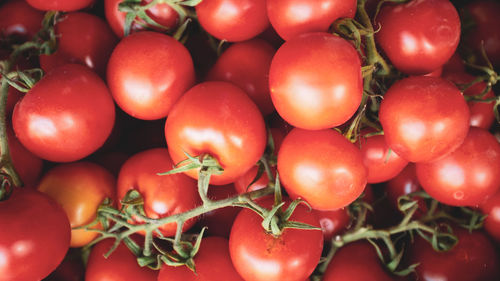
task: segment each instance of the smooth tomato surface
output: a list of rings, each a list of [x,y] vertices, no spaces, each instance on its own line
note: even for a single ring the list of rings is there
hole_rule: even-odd
[[[487,233],[498,242],[500,242],[500,192],[498,192],[486,200],[483,204],[480,205],[480,208],[483,214],[488,215],[484,221],[484,228]]]
[[[96,1],[94,0],[53,0],[49,1],[43,0],[26,0],[26,2],[35,8],[44,11],[49,11],[51,10],[67,12],[79,10],[88,7]]]
[[[23,0],[10,0],[0,6],[0,38],[3,38],[11,36],[15,36],[25,40],[31,39],[39,30],[41,28],[41,24],[43,17],[43,13],[35,9],[29,5]]]
[[[321,211],[315,210],[316,215],[319,219],[323,233],[325,243],[329,243],[333,238],[336,235],[340,234],[347,229],[351,220],[347,207],[335,210],[329,211]]]

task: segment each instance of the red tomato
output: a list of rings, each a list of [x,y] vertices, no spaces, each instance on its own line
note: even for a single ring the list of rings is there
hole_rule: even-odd
[[[422,189],[419,182],[417,177],[415,164],[410,163],[395,177],[390,180],[386,183],[386,188],[385,190],[390,203],[396,210],[397,208],[398,198],[405,195],[418,191]]]
[[[147,216],[156,219],[172,215],[190,210],[196,207],[200,204],[196,182],[182,174],[177,174],[161,176],[156,174],[171,170],[174,164],[170,158],[166,149],[162,148],[157,148],[144,151],[136,154],[127,160],[120,170],[117,183],[117,197],[122,201],[128,191],[134,189],[140,193],[144,201],[144,209]],[[175,235],[177,223],[168,223],[159,228],[163,235],[167,236],[171,236]],[[189,229],[197,220],[192,219],[183,224],[183,230]]]
[[[212,175],[210,179],[211,184],[220,185],[231,183],[241,176],[257,163],[264,151],[266,143],[266,134],[265,125],[261,114],[257,107],[241,89],[227,82],[206,82],[197,85],[184,94],[173,108],[166,121],[165,130],[167,144],[172,160],[176,163],[186,159],[185,153],[195,156],[206,154],[213,156],[225,171],[220,175]],[[194,178],[198,178],[198,171],[192,170],[185,173]]]
[[[42,193],[26,188],[16,188],[8,200],[0,202],[0,224],[2,228],[0,235],[0,281],[25,280],[42,280],[60,264],[69,248],[70,238],[70,226],[63,209],[54,201]]]
[[[12,119],[14,131],[21,142],[25,147],[36,155],[44,159],[57,162],[69,162],[78,160],[89,155],[101,146],[109,135],[113,126],[115,117],[115,107],[110,94],[105,84],[97,75],[87,68],[79,65],[69,64],[55,69],[44,76],[24,97],[15,107]]]
[[[208,74],[207,80],[212,81],[225,81],[233,83],[245,91],[260,109],[263,115],[267,115],[273,112],[274,108],[269,91],[269,70],[272,58],[275,52],[274,48],[264,41],[260,39],[254,39],[249,41],[232,44],[219,58]]]
[[[53,10],[67,12],[79,10],[88,7],[93,4],[96,0],[53,0],[49,1],[43,0],[26,0],[31,6],[37,9],[45,11]]]
[[[500,188],[500,145],[492,134],[482,128],[471,127],[466,139],[460,147],[450,154],[442,159],[428,163],[417,163],[416,168],[419,181],[426,192],[437,200],[443,203],[456,206],[474,206],[479,204],[492,195]]]
[[[148,120],[160,119],[167,116],[172,106],[179,98],[194,82],[194,69],[191,57],[186,48],[172,37],[154,32],[140,32],[131,35],[121,41],[114,50],[108,63],[107,74],[108,85],[117,104],[126,112],[136,118]]]
[[[365,188],[367,174],[360,151],[339,133],[333,130],[309,131],[301,129],[294,129],[285,137],[278,155],[278,170],[281,182],[292,199],[301,198],[308,202],[314,209],[323,210],[333,210],[345,207],[359,197]]]
[[[244,194],[244,193],[266,188],[269,182],[269,179],[266,172],[264,171],[260,178],[253,183],[252,182],[257,175],[258,171],[258,166],[254,166],[249,170],[242,176],[238,178],[234,181],[234,186],[236,190],[239,194]]]
[[[458,52],[455,52],[452,56],[443,66],[443,76],[449,73],[458,72],[464,72],[466,71],[464,63],[460,56]]]
[[[63,16],[62,20],[55,25],[55,32],[58,40],[57,51],[50,55],[40,55],[40,64],[42,69],[47,72],[59,66],[69,63],[75,63],[87,66],[98,74],[103,78],[105,78],[107,62],[114,48],[117,43],[117,39],[105,21],[96,16],[85,13],[78,12],[76,13],[70,13]]]
[[[390,148],[401,157],[411,162],[426,162],[438,159],[458,148],[464,140],[469,128],[470,113],[464,98],[458,89],[451,83],[441,78],[427,77],[422,76],[405,78],[392,85],[385,95],[381,103],[379,115],[380,122],[384,130],[385,139]]]
[[[44,16],[43,13],[33,8],[23,0],[10,0],[0,6],[0,38],[3,38],[13,36],[19,37],[23,40],[30,40],[41,28],[41,23]]]
[[[489,198],[482,204],[480,206],[482,213],[487,215],[487,216],[484,222],[484,228],[487,233],[498,242],[500,242],[500,192],[498,192]]]
[[[206,234],[213,236],[217,236],[224,237],[228,238],[233,223],[235,218],[240,211],[240,207],[228,207],[217,209],[203,214],[198,225],[207,227]],[[213,186],[209,187],[208,194],[209,198],[213,200],[221,200],[229,198],[238,195],[233,185],[226,185],[224,186]]]
[[[207,237],[202,240],[200,248],[194,259],[196,271],[195,273],[185,266],[175,267],[163,265],[158,276],[158,281],[194,281],[198,280],[209,281],[243,281],[236,271],[231,261],[229,250],[228,240],[221,237]]]
[[[448,0],[413,0],[407,3],[396,5],[387,5],[382,8],[376,20],[380,25],[380,31],[376,33],[376,38],[381,47],[397,69],[408,74],[412,74],[416,75],[429,73],[440,67],[448,61],[455,51],[458,45],[460,37],[460,19],[456,10],[452,3]]]
[[[316,130],[330,128],[344,123],[352,116],[360,105],[362,94],[362,87],[361,66],[358,54],[352,45],[342,38],[326,33],[312,33],[299,36],[284,43],[275,55],[272,61],[269,76],[270,90],[273,103],[280,116],[293,126],[305,129]]]
[[[306,279],[313,271],[320,259],[323,246],[323,236],[321,231],[315,230],[285,229],[279,237],[274,236],[265,232],[261,225],[262,219],[256,212],[244,208],[237,216],[232,228],[229,241],[229,249],[232,261],[237,271],[245,280],[260,281],[301,281]],[[317,227],[321,226],[314,212],[309,211],[304,205],[299,205],[291,216],[289,220],[305,223]],[[269,208],[273,202],[273,198],[268,198],[258,202],[263,206]],[[282,208],[286,208],[288,203]]]
[[[327,243],[333,239],[337,235],[341,233],[346,230],[349,225],[350,221],[350,216],[347,208],[342,208],[337,210],[327,211],[319,211],[315,210],[316,215],[319,219],[324,237],[325,243]]]
[[[267,11],[271,24],[277,32],[283,39],[288,40],[298,35],[311,32],[326,32],[332,23],[339,18],[353,18],[356,12],[356,0],[322,0],[318,1],[304,0],[267,0]]]
[[[265,30],[269,25],[266,8],[266,0],[204,0],[195,7],[197,18],[203,28],[210,34],[219,39],[232,42],[248,40],[256,36]]]
[[[59,265],[47,278],[43,279],[45,281],[84,281],[85,267],[81,255],[81,249],[73,249],[75,250],[70,249],[67,254],[63,261]]]

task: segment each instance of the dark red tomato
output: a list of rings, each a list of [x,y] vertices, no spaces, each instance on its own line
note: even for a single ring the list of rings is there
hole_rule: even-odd
[[[229,238],[229,234],[233,223],[235,218],[240,211],[240,207],[226,207],[224,208],[218,209],[203,214],[200,220],[199,225],[208,227],[206,233],[211,236],[217,236]],[[208,194],[209,198],[213,200],[221,200],[229,198],[238,195],[233,185],[226,185],[224,186],[213,186],[209,187]]]
[[[68,162],[75,161],[87,156],[96,150],[105,142],[113,127],[115,116],[115,107],[109,91],[103,81],[94,73],[86,67],[74,64],[69,64],[57,68],[45,75],[24,97],[15,107],[12,119],[14,131],[21,142],[25,147],[36,155],[44,159],[56,162]]]
[[[70,238],[70,225],[63,209],[54,201],[47,196],[32,189],[24,188],[16,188],[8,200],[0,202],[0,224],[2,228],[0,235],[0,281],[25,280],[42,280],[60,264],[69,248]]]
[[[18,37],[23,40],[30,40],[41,28],[41,23],[44,16],[42,12],[35,9],[29,5],[23,0],[10,0],[0,6],[0,38],[3,38],[13,36]]]
[[[88,7],[93,4],[96,0],[53,0],[49,1],[43,0],[26,0],[31,6],[37,9],[44,11],[48,11],[53,10],[67,12],[76,11]]]
[[[157,23],[167,28],[174,28],[178,23],[179,18],[177,12],[166,3],[159,3],[146,10],[147,15]],[[118,5],[124,0],[104,0],[104,9],[106,18],[109,25],[116,35],[120,37],[124,37],[124,28],[126,13],[118,11]],[[140,23],[134,22],[131,27],[131,32],[141,31],[147,28],[152,29],[158,29],[158,28],[150,26],[141,20],[136,18]],[[140,4],[145,5],[153,0],[142,0]]]
[[[19,141],[15,136],[11,128],[7,127],[7,137],[10,154],[12,162],[16,171],[19,175],[24,185],[28,187],[34,187],[38,181],[42,170],[43,165],[43,161],[25,148]]]
[[[70,63],[75,63],[87,66],[98,74],[104,79],[106,75],[106,68],[108,60],[118,40],[105,21],[96,16],[85,13],[78,12],[64,15],[62,19],[55,26],[55,32],[57,37],[58,43],[56,52],[51,55],[40,55],[40,64],[42,69],[47,72],[58,66]]]
[[[419,237],[415,241],[410,250],[410,263],[420,263],[416,270],[416,279],[423,281],[433,281],[437,280],[444,281],[470,281],[474,280],[489,281],[493,281],[498,280],[499,274],[499,260],[494,246],[491,242],[483,233],[476,231],[469,233],[466,229],[455,228],[454,233],[459,239],[458,245],[446,252],[438,252],[433,249],[430,243]]]
[[[265,188],[269,184],[269,179],[266,172],[261,175],[259,179],[252,183],[257,175],[258,171],[258,166],[254,166],[249,170],[242,176],[235,180],[234,184],[235,190],[236,188],[237,193],[241,194]]]
[[[382,8],[376,20],[380,25],[380,31],[376,33],[376,38],[381,47],[386,54],[397,69],[408,74],[416,75],[429,73],[440,67],[448,61],[455,51],[458,45],[460,37],[460,19],[456,10],[452,3],[448,0],[413,0],[407,3],[396,5],[387,5]]]
[[[271,64],[269,78],[272,101],[277,111],[287,122],[296,127],[313,130],[330,128],[344,123],[352,116],[360,105],[362,94],[362,87],[361,66],[358,54],[352,45],[342,38],[326,33],[318,33],[303,34],[286,42],[276,53]]]
[[[236,271],[231,261],[229,250],[228,240],[221,237],[208,237],[203,239],[199,251],[194,258],[196,273],[192,272],[187,266],[174,267],[163,265],[158,276],[158,281],[194,281],[198,280],[203,281],[243,281],[243,280]]]
[[[244,208],[237,216],[232,228],[229,241],[229,248],[232,261],[237,271],[245,280],[260,281],[304,281],[313,271],[320,259],[323,246],[323,235],[321,230],[315,230],[285,229],[279,237],[274,236],[266,232],[262,227],[262,219],[256,212]],[[317,227],[321,227],[316,215],[305,206],[301,204],[296,209],[289,220],[305,223]],[[258,202],[259,204],[269,209],[273,203],[273,198],[267,198]],[[287,208],[288,201],[283,208]]]
[[[253,38],[265,30],[269,25],[266,8],[266,0],[204,0],[195,7],[197,18],[201,25],[208,33],[221,40],[231,41],[229,42],[244,41]]]
[[[419,182],[417,177],[415,164],[410,163],[395,177],[388,181],[387,181],[385,190],[390,203],[397,210],[398,197],[409,194],[418,191],[422,189]]]
[[[206,82],[197,85],[184,94],[173,108],[167,119],[165,127],[166,140],[172,160],[176,163],[186,159],[185,153],[195,156],[207,154],[212,156],[217,160],[224,170],[222,175],[212,175],[210,180],[211,184],[220,185],[231,183],[241,176],[257,163],[264,151],[266,144],[266,131],[264,121],[258,108],[241,89],[227,82]],[[198,178],[198,170],[191,170],[185,173],[196,179]]]
[[[336,131],[332,130],[310,131],[295,128],[285,137],[278,155],[278,170],[281,182],[292,199],[301,198],[308,202],[314,209],[323,210],[333,210],[345,207],[361,195],[367,183],[366,178],[367,173],[364,165],[362,156],[358,148]]]
[[[484,227],[487,233],[498,242],[500,242],[500,192],[498,192],[486,200],[483,204],[480,205],[480,208],[483,214],[487,215],[487,216],[484,222]]]
[[[92,162],[93,162],[105,168],[110,172],[116,177],[118,176],[120,170],[122,165],[128,160],[129,156],[126,154],[122,152],[110,151],[112,152],[107,152],[100,154],[99,154],[92,158]]]
[[[256,104],[264,115],[268,115],[274,111],[274,107],[269,92],[269,70],[272,58],[275,52],[274,48],[264,41],[260,39],[254,39],[249,41],[232,44],[219,58],[208,74],[207,80],[212,81],[224,81],[231,82],[243,89]]]
[[[115,48],[108,63],[107,74],[108,85],[116,102],[125,112],[138,119],[152,120],[166,117],[173,105],[181,95],[193,85],[195,77],[193,63],[190,55],[186,48],[172,37],[156,32],[139,32],[124,38]]]
[[[364,281],[368,280],[373,281],[387,281],[396,280],[391,275],[384,270],[375,250],[372,245],[367,242],[355,242],[346,245],[336,252],[333,258],[328,266],[323,278],[324,281],[343,281],[347,280],[352,281]]]
[[[350,221],[350,216],[347,208],[342,208],[337,210],[327,211],[319,211],[315,210],[316,214],[319,219],[323,233],[325,243],[327,243],[333,239],[333,237],[341,233],[346,230],[349,225]]]
[[[267,0],[267,11],[271,24],[277,32],[283,39],[288,40],[298,35],[311,32],[326,32],[332,23],[339,18],[353,18],[356,12],[356,0],[321,0],[317,1],[303,0]]]
[[[95,245],[90,254],[85,275],[85,281],[117,281],[130,280],[153,281],[157,281],[158,272],[145,267],[140,267],[137,262],[136,258],[130,250],[122,243],[118,247],[107,259],[104,256],[112,246],[115,240],[107,239]]]
[[[447,75],[449,73],[457,72],[461,73],[466,71],[464,63],[460,56],[458,52],[455,52],[452,56],[443,66],[443,76]]]
[[[196,182],[182,174],[177,174],[161,176],[156,174],[171,170],[174,164],[170,158],[167,149],[161,148],[156,148],[135,154],[124,163],[119,174],[117,184],[117,197],[122,201],[128,191],[134,189],[140,193],[144,201],[144,209],[147,217],[156,219],[172,215],[190,210],[196,207],[200,204]],[[164,236],[171,236],[175,235],[177,223],[170,223],[161,226],[159,229]],[[183,224],[183,230],[189,229],[197,220],[192,219]]]
[[[390,148],[401,157],[411,162],[426,162],[435,160],[451,152],[460,146],[469,130],[470,114],[466,102],[458,88],[450,82],[440,78],[420,76],[402,79],[391,86],[384,96],[380,107],[379,118],[384,131],[385,139]]]
[[[418,178],[424,190],[435,199],[443,203],[455,206],[475,206],[480,204],[497,191],[500,187],[500,145],[492,134],[482,128],[471,127],[466,139],[460,147],[450,154],[439,160],[428,163],[417,163],[416,168]]]
[[[6,110],[7,118],[10,118],[14,108],[16,104],[21,98],[23,95],[23,93],[19,92],[19,91],[12,87],[9,87],[8,91],[8,95],[6,105]],[[1,80],[1,76],[0,74],[0,78]]]
[[[45,281],[83,281],[85,272],[85,266],[81,257],[81,249],[69,249],[68,253],[64,259],[61,263],[47,278],[43,279]]]

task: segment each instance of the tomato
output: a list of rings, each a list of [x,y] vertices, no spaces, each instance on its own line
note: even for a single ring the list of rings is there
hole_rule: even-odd
[[[68,162],[75,161],[87,156],[96,150],[103,144],[110,133],[114,123],[115,109],[112,98],[105,84],[99,77],[86,67],[72,64],[68,64],[57,68],[45,75],[23,98],[15,107],[12,119],[14,131],[21,142],[26,148],[41,158],[56,162]]]
[[[190,210],[196,207],[200,204],[196,182],[182,174],[177,174],[161,176],[156,174],[171,170],[174,164],[170,158],[167,150],[163,148],[151,149],[135,154],[124,163],[119,174],[117,184],[117,197],[122,201],[128,191],[134,189],[140,193],[143,199],[145,214],[150,218],[156,219],[172,215]],[[168,236],[172,236],[176,233],[177,223],[168,223],[159,228],[163,235]],[[192,219],[183,224],[183,230],[189,229],[197,220]]]
[[[295,128],[285,137],[278,155],[278,170],[281,182],[292,199],[301,198],[308,202],[314,209],[323,210],[333,210],[345,207],[359,197],[365,188],[367,174],[360,151],[339,133],[333,130],[309,131]]]
[[[288,40],[298,35],[311,32],[326,32],[332,23],[339,18],[353,18],[356,12],[356,0],[322,0],[318,1],[302,0],[267,0],[267,12],[272,26],[283,39]]]
[[[486,200],[483,204],[480,205],[480,209],[484,215],[488,215],[484,221],[484,228],[487,233],[494,239],[498,242],[500,242],[500,192],[498,192]]]
[[[258,108],[242,90],[227,82],[205,82],[195,86],[183,95],[173,108],[166,121],[165,128],[166,141],[172,160],[176,163],[186,159],[185,153],[194,156],[208,154],[215,158],[225,171],[220,175],[211,175],[210,184],[219,185],[231,183],[248,171],[251,167],[255,165],[262,155],[266,145],[266,133],[264,121]],[[196,179],[199,171],[191,170],[185,173]]]
[[[419,182],[417,177],[415,164],[410,163],[395,177],[388,181],[385,186],[385,190],[388,198],[392,206],[397,210],[398,202],[398,198],[404,195],[407,195],[414,192],[419,191],[422,189]]]
[[[443,66],[443,77],[450,73],[459,72],[464,72],[466,71],[464,63],[458,52],[455,52],[452,56]]]
[[[167,116],[172,106],[178,99],[194,82],[194,69],[191,57],[186,48],[172,37],[154,32],[139,32],[124,38],[115,48],[108,63],[107,74],[108,85],[117,104],[127,113],[136,118],[148,120],[160,119]]]
[[[219,39],[232,42],[239,41],[244,41],[253,38],[266,29],[269,25],[266,8],[266,0],[204,0],[195,7],[197,18],[201,26],[210,34]]]
[[[262,218],[255,212],[244,208],[238,215],[234,221],[229,240],[229,249],[232,261],[239,274],[246,280],[258,281],[262,280],[269,281],[301,281],[306,279],[313,271],[320,259],[323,246],[323,236],[320,230],[305,230],[286,228],[278,238],[268,233],[261,227]],[[321,227],[316,215],[303,205],[299,205],[291,216],[289,220],[305,223],[317,227]],[[274,199],[269,197],[258,202],[263,206],[270,208]],[[287,208],[288,201],[283,208]]]
[[[100,204],[108,197],[115,202],[116,186],[115,178],[105,169],[95,164],[88,162],[74,162],[76,163],[64,164],[54,167],[45,174],[38,185],[37,189],[49,196],[61,205],[65,211],[69,219],[72,228],[82,226],[91,223],[96,217],[96,211]],[[70,247],[82,247],[89,243],[98,236],[98,232],[89,231],[82,229],[72,229]]]
[[[384,131],[385,140],[391,149],[401,157],[411,162],[426,162],[435,160],[455,150],[464,140],[469,128],[470,113],[464,98],[460,92],[452,83],[440,78],[422,76],[405,78],[393,84],[385,94],[380,106],[379,119]]]
[[[320,211],[314,210],[320,222],[324,238],[325,243],[327,243],[333,239],[337,235],[341,233],[347,229],[351,220],[350,221],[350,216],[347,208],[336,209],[338,210],[326,211]]]
[[[128,248],[122,243],[118,247],[108,258],[103,257],[111,248],[114,242],[112,239],[107,239],[98,243],[93,247],[88,260],[85,276],[85,281],[115,281],[130,280],[153,281],[157,281],[158,272],[145,267],[140,267],[137,262],[136,258]]]
[[[267,187],[268,183],[269,183],[269,179],[265,170],[262,175],[256,181],[252,183],[257,175],[259,167],[258,166],[254,166],[249,170],[242,176],[238,178],[234,182],[234,186],[236,190],[239,194],[242,194]]]
[[[26,0],[26,2],[35,8],[44,11],[54,10],[59,11],[67,12],[79,10],[88,7],[93,4],[96,0],[53,0],[49,1],[43,0]]]
[[[229,237],[230,230],[235,218],[240,211],[240,207],[231,207],[220,208],[203,214],[199,223],[200,226],[207,226],[205,233],[212,236]],[[213,186],[209,187],[208,193],[208,197],[213,200],[221,200],[229,198],[238,195],[233,185],[226,185],[224,186]]]
[[[63,209],[54,201],[47,196],[34,190],[25,188],[16,188],[8,200],[0,202],[0,224],[2,228],[0,235],[0,281],[25,280],[41,280],[56,268],[63,259],[69,247],[70,239],[70,225]]]
[[[243,89],[256,104],[264,115],[268,115],[274,111],[274,107],[269,92],[269,70],[272,58],[275,52],[274,48],[264,41],[260,39],[251,39],[253,40],[232,44],[219,58],[208,74],[207,80],[212,81],[224,81],[231,82]]]
[[[357,53],[353,46],[342,38],[326,33],[312,33],[299,36],[284,43],[276,53],[272,61],[269,76],[269,81],[272,100],[275,107],[280,116],[293,126],[305,129],[316,130],[330,128],[344,123],[354,114],[361,103],[362,91],[361,63]]]
[[[41,28],[41,24],[43,17],[43,13],[33,8],[23,0],[10,0],[0,6],[0,38],[4,38],[12,36],[19,37],[24,40],[30,40]]]
[[[376,20],[380,25],[380,30],[375,34],[377,41],[387,56],[397,69],[405,73],[417,75],[429,73],[440,67],[448,61],[455,51],[459,43],[461,27],[457,10],[449,0],[412,0],[407,3],[396,5],[387,5],[382,8]]]
[[[456,206],[474,206],[479,204],[492,195],[500,188],[500,150],[500,145],[492,134],[482,128],[471,127],[466,139],[460,147],[447,156],[439,160],[428,163],[417,163],[416,168],[418,178],[424,190],[437,200],[443,203]]]
[[[210,281],[243,281],[236,271],[231,261],[229,250],[228,240],[221,237],[207,237],[202,240],[200,248],[194,259],[196,273],[195,273],[185,266],[175,267],[163,265],[158,276],[158,281],[193,281],[197,280]]]
[[[84,65],[93,70],[103,78],[105,78],[107,61],[117,43],[117,39],[105,21],[93,15],[85,13],[78,12],[64,15],[61,20],[55,26],[55,32],[58,40],[57,51],[50,55],[40,55],[40,64],[42,69],[47,72],[59,66],[69,63],[75,63]]]
[[[82,253],[80,249],[70,249],[67,254],[63,261],[59,265],[48,277],[43,280],[45,281],[83,281],[85,272],[85,266],[81,257]]]

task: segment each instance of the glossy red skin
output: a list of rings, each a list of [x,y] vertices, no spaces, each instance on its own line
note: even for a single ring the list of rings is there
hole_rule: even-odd
[[[482,128],[471,127],[466,139],[460,147],[450,154],[440,160],[429,163],[417,163],[416,168],[418,178],[424,190],[435,199],[443,203],[455,206],[475,206],[480,204],[486,199],[496,193],[500,186],[500,145],[492,134]]]
[[[325,243],[327,243],[333,239],[333,237],[341,233],[346,230],[349,225],[350,221],[350,216],[347,208],[336,209],[338,210],[326,211],[322,211],[314,210],[320,222],[324,238]]]
[[[468,281],[472,280],[491,281],[498,280],[499,273],[498,269],[499,265],[499,259],[494,246],[484,234],[478,231],[470,233],[466,229],[455,228],[454,233],[459,239],[458,244],[448,252],[436,252],[428,242],[419,237],[411,247],[409,252],[411,263],[420,263],[416,270],[416,279],[423,281],[432,281],[436,280],[445,281]]]
[[[53,0],[49,1],[43,0],[26,0],[31,6],[39,10],[46,11],[54,10],[59,11],[67,12],[76,11],[88,7],[93,4],[96,0]]]
[[[222,237],[229,238],[230,231],[235,218],[241,209],[242,208],[236,207],[231,207],[220,208],[203,214],[198,225],[207,227],[205,233],[211,236],[217,236]],[[209,187],[208,194],[209,198],[213,200],[221,200],[229,198],[238,195],[233,185],[226,185],[224,186],[213,186]]]
[[[362,94],[362,83],[360,59],[355,49],[346,40],[330,34],[317,32],[301,35],[284,43],[276,53],[272,61],[269,76],[271,96],[274,106],[281,117],[293,126],[305,129],[316,130],[334,127],[344,123],[352,116],[360,105]]]
[[[196,182],[182,174],[177,174],[161,176],[156,174],[166,172],[172,169],[174,164],[170,158],[167,149],[163,148],[157,148],[148,150],[135,154],[124,163],[119,174],[117,184],[117,196],[122,201],[128,191],[134,189],[140,193],[144,201],[144,209],[147,216],[155,219],[172,215],[190,210],[200,205],[200,199],[198,194]],[[168,223],[159,228],[163,235],[167,236],[171,236],[175,235],[177,223]],[[188,229],[196,223],[196,219],[190,219],[183,224],[183,231]]]
[[[470,114],[467,104],[460,91],[452,83],[440,78],[420,76],[405,78],[393,84],[385,94],[380,106],[379,119],[384,131],[385,140],[391,149],[401,157],[411,162],[429,162],[442,157],[458,148],[464,140],[469,128]]]
[[[60,264],[69,248],[70,238],[70,225],[63,209],[54,201],[47,196],[30,188],[16,189],[8,200],[0,202],[0,222],[3,230],[0,236],[0,257],[2,261],[0,265],[0,281],[6,281],[16,280],[21,281],[42,280]]]
[[[275,50],[271,45],[260,39],[251,39],[253,40],[233,44],[220,56],[215,64],[210,71],[206,80],[211,81],[226,81],[234,84],[244,90],[260,109],[263,115],[267,115],[273,112],[274,108],[269,91],[269,70]]]
[[[416,173],[416,168],[414,163],[410,163],[395,177],[390,180],[386,182],[386,193],[389,200],[391,204],[396,210],[397,208],[398,197],[405,195],[418,191],[422,189],[418,180]]]
[[[12,162],[16,171],[19,175],[24,185],[30,187],[35,186],[41,174],[43,165],[43,161],[25,148],[19,141],[15,136],[11,128],[7,128],[7,136],[9,149]]]
[[[279,237],[266,233],[261,224],[262,218],[253,211],[244,208],[237,216],[232,228],[229,241],[229,249],[233,263],[237,271],[245,280],[260,281],[301,281],[306,279],[313,271],[319,261],[323,245],[323,236],[322,231],[316,230],[285,229]],[[321,226],[314,212],[309,211],[307,207],[301,204],[296,209],[290,218],[291,221],[299,221],[317,227]],[[269,197],[259,202],[262,207],[270,208],[273,203],[274,199]],[[289,200],[284,207],[288,207]]]
[[[89,257],[85,277],[85,281],[115,281],[130,280],[153,281],[157,281],[158,272],[145,267],[140,267],[137,262],[136,258],[130,250],[122,243],[118,247],[107,259],[104,256],[112,246],[114,242],[112,239],[107,239],[98,243],[93,247]]]
[[[26,40],[31,39],[41,28],[41,23],[44,16],[42,12],[35,9],[29,5],[23,0],[12,0],[5,3],[0,6],[0,37],[16,36]]]
[[[323,277],[323,281],[342,281],[346,280],[353,281],[364,281],[368,280],[373,281],[387,281],[396,280],[390,274],[383,270],[383,266],[380,261],[373,246],[367,242],[354,242],[344,246],[337,251],[327,268]]]
[[[234,185],[235,189],[237,193],[242,194],[253,191],[265,188],[269,184],[269,179],[265,171],[263,173],[258,180],[252,183],[257,175],[258,171],[258,166],[254,166],[249,170],[242,176],[235,180]]]
[[[108,60],[115,46],[118,42],[116,37],[105,21],[94,15],[80,12],[66,14],[55,26],[55,31],[58,43],[56,52],[50,55],[41,55],[39,60],[42,69],[47,72],[59,66],[69,63],[75,63],[87,66],[98,74],[104,79],[106,75],[106,68]]]
[[[365,188],[367,171],[363,164],[362,156],[358,148],[351,143],[335,130],[308,131],[296,128],[285,137],[278,155],[278,170],[281,182],[292,199],[301,198],[308,202],[316,210],[333,210],[345,207],[359,197]]]
[[[376,33],[376,39],[387,56],[397,69],[407,74],[411,74],[416,75],[429,73],[440,67],[448,61],[455,51],[458,45],[460,37],[460,19],[456,10],[449,0],[414,0],[404,4],[394,5],[387,5],[382,8],[376,20],[380,25],[380,31]]]
[[[339,18],[353,18],[356,12],[356,0],[322,0],[318,1],[304,0],[267,0],[267,12],[272,26],[283,39],[288,40],[301,34],[313,32],[326,32],[332,23]]]
[[[228,240],[226,238],[218,237],[208,237],[203,239],[200,248],[194,259],[196,271],[196,274],[187,267],[186,266],[174,267],[163,265],[158,276],[158,281],[194,281],[198,280],[207,281],[243,281],[243,280],[236,271],[230,259]]]
[[[210,184],[221,185],[231,183],[248,171],[251,167],[255,165],[262,155],[267,141],[264,121],[258,108],[242,90],[227,82],[205,82],[195,86],[183,95],[173,108],[167,119],[165,126],[166,141],[172,160],[176,163],[186,159],[185,153],[195,156],[206,154],[210,155],[216,159],[225,171],[220,175],[211,175]],[[198,171],[194,169],[185,173],[193,178],[198,179]]]
[[[266,4],[266,0],[204,0],[195,7],[197,18],[201,26],[210,34],[218,39],[233,42],[249,40],[264,31],[269,25],[269,21],[267,15]]]
[[[172,37],[156,32],[148,32],[144,31],[130,35],[122,40],[115,48],[108,63],[107,74],[107,79],[110,90],[117,104],[128,114],[138,119],[153,120],[165,117],[179,97],[193,85],[195,77],[193,63],[190,55],[186,48]]]
[[[94,73],[86,67],[74,64],[67,64],[48,73],[30,90],[16,106],[13,113],[13,127],[17,137],[26,148],[42,159],[57,162],[73,162],[87,156],[99,148],[105,141],[110,134],[115,120],[115,107],[109,91],[103,81]]]
[[[498,242],[500,242],[500,192],[494,193],[494,195],[487,199],[484,203],[480,205],[480,209],[483,214],[488,215],[484,221],[484,228],[487,233],[494,239]]]

